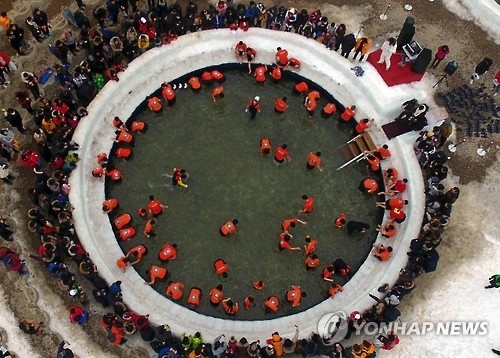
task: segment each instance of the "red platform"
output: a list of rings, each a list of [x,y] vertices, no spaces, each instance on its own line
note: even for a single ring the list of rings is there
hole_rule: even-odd
[[[381,51],[380,49],[369,54],[367,61],[374,66],[386,84],[390,87],[396,85],[420,81],[425,74],[418,74],[412,71],[411,72],[412,64],[413,63],[409,63],[404,66],[399,66],[402,56],[401,57],[402,51],[392,55],[391,60],[391,66],[388,72],[385,68],[385,63],[379,64],[377,63],[380,58]]]

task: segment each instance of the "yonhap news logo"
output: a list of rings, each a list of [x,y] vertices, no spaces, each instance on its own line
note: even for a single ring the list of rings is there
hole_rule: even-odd
[[[400,336],[433,334],[444,336],[485,336],[488,332],[488,322],[484,321],[436,321],[406,322],[398,321],[387,323],[366,322],[356,319],[352,321],[350,325],[348,315],[344,312],[339,311],[323,316],[318,323],[318,332],[322,337],[329,338],[329,342],[335,343],[344,339],[349,332],[354,335],[364,335],[373,336],[390,332]]]

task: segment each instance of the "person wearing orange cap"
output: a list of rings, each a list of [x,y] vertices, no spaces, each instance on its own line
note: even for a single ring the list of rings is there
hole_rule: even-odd
[[[282,145],[276,148],[275,152],[274,161],[279,164],[281,164],[285,162],[286,161],[290,162],[291,160],[291,156],[290,158],[289,153],[287,150],[287,144],[282,144]]]
[[[172,106],[176,101],[176,94],[171,85],[166,83],[162,83],[161,87],[162,89],[162,95],[167,102],[168,106]]]
[[[280,303],[279,299],[275,296],[270,296],[264,301],[264,305],[266,312],[274,312],[274,313],[278,312]]]
[[[306,293],[301,290],[300,286],[292,285],[290,289],[286,292],[286,299],[292,306],[293,307],[298,307],[300,304],[301,298],[306,297]]]
[[[201,291],[200,289],[196,287],[192,287],[189,293],[188,300],[187,298],[187,303],[195,308],[199,306],[200,305]]]
[[[116,229],[120,230],[121,229],[130,223],[132,219],[131,215],[127,213],[124,213],[115,219],[114,222]]]
[[[239,65],[240,63],[241,65],[246,54],[247,46],[243,41],[240,41],[236,44],[235,49],[235,53],[237,57]]]
[[[342,122],[347,123],[354,121],[354,117],[356,113],[356,106],[352,105],[354,106],[349,107],[345,107],[345,108],[340,118]]]
[[[327,118],[331,117],[335,112],[336,114],[337,109],[335,104],[331,102],[328,102],[323,108],[321,112],[322,117],[326,119]]]
[[[312,255],[307,257],[305,260],[306,269],[310,270],[315,269],[320,265],[320,261],[317,255],[318,254],[312,254]]]
[[[311,170],[315,168],[318,168],[319,171],[322,171],[324,169],[321,166],[321,162],[320,155],[321,157],[321,152],[315,152],[317,153],[310,152],[308,156],[308,161],[306,165],[306,169],[309,170]]]
[[[269,154],[272,149],[271,142],[269,138],[262,138],[260,141],[260,153],[261,155],[265,155]]]
[[[102,209],[105,213],[109,213],[111,212],[117,208],[119,204],[119,202],[117,199],[113,198],[109,198],[104,201],[103,200]]]
[[[317,247],[318,241],[313,239],[311,239],[310,235],[307,235],[305,239],[306,243],[304,246],[304,251],[306,255],[309,255],[315,253]]]
[[[162,110],[162,106],[161,101],[158,97],[154,96],[151,97],[147,99],[148,104],[148,108],[152,111],[156,113],[158,113]]]
[[[287,50],[283,49],[280,47],[278,47],[275,56],[275,60],[278,66],[283,67],[287,66],[288,62],[288,54]]]
[[[346,221],[346,217],[344,213],[342,213],[336,218],[335,223],[335,227],[337,228],[341,228],[345,225]]]
[[[227,277],[227,272],[229,268],[228,264],[222,259],[217,259],[214,263],[214,269],[216,274],[219,275],[223,275],[223,277]]]
[[[222,305],[227,315],[234,315],[238,313],[239,309],[238,304],[237,302],[233,302],[231,298],[227,298],[227,299],[222,300]]]
[[[294,92],[298,94],[304,94],[308,92],[309,88],[308,84],[305,82],[304,81],[297,83],[294,87]]]
[[[181,299],[183,295],[183,290],[184,286],[182,283],[169,281],[168,286],[166,291],[166,295],[172,299],[172,300],[177,301]]]
[[[200,81],[198,77],[192,76],[194,77],[189,78],[188,83],[192,90],[197,91],[201,89],[201,85]]]
[[[244,308],[247,310],[249,310],[253,304],[255,299],[254,299],[253,295],[249,294],[244,300]]]
[[[287,101],[287,97],[285,95],[284,97],[278,98],[275,102],[275,106],[274,108],[275,112],[282,114],[288,107]]]
[[[223,225],[220,227],[219,232],[222,236],[227,237],[232,235],[236,233],[237,232],[237,228],[238,220],[236,219],[231,220],[233,221],[228,221]]]
[[[126,241],[130,240],[132,237],[136,235],[136,229],[133,227],[127,227],[119,230],[119,235],[121,239],[121,240]]]
[[[280,67],[275,64],[272,65],[272,71],[271,69],[270,75],[273,79],[276,84],[282,77],[282,72]]]
[[[212,97],[214,102],[216,102],[216,97],[219,96],[221,98],[225,97],[224,96],[224,90],[223,86],[216,86],[211,92]]]
[[[376,180],[371,178],[367,178],[363,180],[362,180],[359,186],[359,190],[363,192],[366,192],[372,194],[377,192],[379,187],[379,186]]]
[[[145,284],[153,285],[157,279],[163,279],[165,278],[167,274],[167,270],[164,268],[156,265],[152,265],[150,269],[146,271],[146,274],[150,276],[150,281]]]
[[[259,101],[260,101],[260,97],[259,96],[255,96],[254,99],[250,100],[247,105],[245,111],[246,112],[250,112],[251,116],[250,119],[255,119],[257,113],[260,113],[261,107]]]
[[[264,83],[266,79],[266,74],[268,70],[266,65],[261,65],[263,66],[259,66],[255,69],[254,76],[255,78],[258,83]]]
[[[162,210],[168,208],[168,206],[163,204],[157,199],[152,195],[149,195],[149,200],[150,200],[147,206],[148,212],[155,217],[159,215],[164,211]]]
[[[256,50],[250,47],[247,47],[246,51],[246,55],[248,67],[248,73],[251,74],[252,72],[251,68],[251,64],[254,60],[257,54]]]
[[[220,284],[211,290],[209,294],[210,302],[213,305],[217,305],[222,301],[224,296],[222,291],[223,287],[221,284]]]
[[[177,246],[178,245],[174,244],[165,243],[160,251],[158,255],[158,257],[160,261],[164,261],[175,260],[177,256]]]
[[[153,219],[149,219],[151,220],[147,220],[147,221],[144,228],[143,233],[146,237],[155,237],[156,235],[157,234],[153,231],[156,224],[156,221]]]
[[[308,197],[307,195],[303,195],[302,198],[304,200],[303,207],[299,212],[300,213],[309,214],[310,212],[311,214],[314,209],[314,198],[312,197]]]

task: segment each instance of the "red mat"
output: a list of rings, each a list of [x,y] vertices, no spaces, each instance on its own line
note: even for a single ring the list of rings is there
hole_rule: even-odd
[[[391,60],[391,67],[387,72],[385,68],[385,63],[379,64],[377,63],[380,58],[381,51],[380,49],[369,54],[367,61],[372,64],[381,76],[385,83],[390,87],[396,85],[407,83],[415,82],[421,80],[424,74],[418,74],[411,71],[412,63],[410,63],[404,66],[399,66],[402,57],[400,52],[392,55]]]

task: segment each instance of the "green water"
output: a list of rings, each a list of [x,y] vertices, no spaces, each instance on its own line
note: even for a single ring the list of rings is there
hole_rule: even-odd
[[[157,255],[164,242],[178,244],[178,259],[163,265],[169,271],[168,279],[185,283],[184,306],[190,288],[196,286],[202,289],[202,304],[196,312],[228,319],[221,307],[215,308],[209,304],[208,292],[221,282],[226,296],[240,303],[240,312],[234,319],[267,319],[299,312],[319,303],[327,297],[329,283],[321,279],[322,269],[340,256],[356,271],[368,255],[376,233],[375,228],[382,214],[374,205],[375,197],[362,194],[357,190],[360,181],[368,175],[365,162],[355,164],[339,171],[335,171],[344,161],[337,149],[351,137],[352,128],[337,123],[337,116],[324,121],[319,110],[328,102],[323,95],[314,116],[310,120],[303,106],[303,97],[291,93],[296,79],[285,78],[277,85],[268,80],[265,84],[258,84],[246,71],[224,70],[227,79],[224,83],[225,97],[213,102],[210,92],[214,85],[204,85],[197,94],[186,88],[177,92],[177,103],[172,107],[164,107],[163,114],[153,114],[146,109],[135,114],[134,118],[148,123],[150,129],[144,134],[136,134],[132,160],[123,162],[115,160],[115,166],[123,171],[125,180],[118,184],[107,183],[107,197],[117,197],[121,203],[119,213],[126,211],[132,214],[138,235],[128,242],[119,243],[125,252],[140,243],[147,245],[149,253],[135,268],[144,278],[150,265],[159,263]],[[303,204],[302,194],[315,197],[315,211],[311,214],[298,217],[309,222],[307,226],[298,225],[293,231],[292,246],[304,246],[306,234],[319,241],[317,253],[322,265],[315,271],[305,271],[304,252],[278,252],[278,246],[281,220],[298,216]],[[146,205],[151,193],[170,207],[157,219],[156,238],[145,238],[142,234],[145,221],[136,214],[138,208]],[[263,157],[258,152],[261,137],[270,137],[273,147],[287,142],[292,162],[278,167],[274,164],[273,156]],[[343,230],[333,228],[333,222],[340,212],[345,212],[348,220],[366,221],[371,227],[370,233],[349,235]],[[299,308],[291,308],[283,298],[290,285],[299,285],[307,294]],[[168,176],[174,167],[186,168],[190,174],[188,189],[173,187]],[[305,165],[309,151],[321,151],[324,171],[306,172]],[[218,232],[220,225],[234,218],[239,220],[237,236],[223,239]],[[261,304],[270,295],[278,295],[282,304],[278,314],[266,315]],[[244,110],[248,101],[256,95],[260,95],[262,110],[253,121]],[[214,274],[213,261],[222,257],[229,265],[229,276],[224,279]],[[281,117],[273,111],[275,99],[287,95],[289,107]],[[243,299],[250,293],[254,295],[256,305],[247,312],[243,307]],[[267,287],[259,292],[253,289],[252,282],[263,279]],[[166,281],[155,284],[155,289],[164,294],[167,285]],[[337,283],[346,283],[339,274],[335,279]]]

